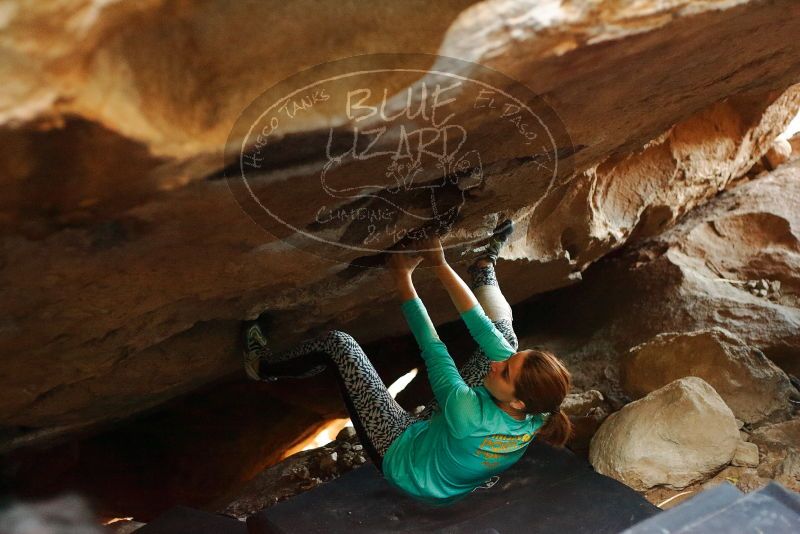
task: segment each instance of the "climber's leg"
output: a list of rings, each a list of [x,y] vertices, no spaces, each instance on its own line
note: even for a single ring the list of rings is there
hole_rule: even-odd
[[[493,322],[506,321],[510,323],[514,320],[511,307],[502,293],[496,276],[494,263],[484,259],[479,259],[467,269],[471,277],[470,286],[486,314]]]
[[[478,301],[486,314],[501,333],[516,351],[518,348],[518,339],[513,329],[511,308],[500,290],[493,263],[487,260],[480,259],[467,269],[471,277],[470,286]],[[481,386],[490,368],[490,361],[480,348],[476,348],[467,362],[459,368],[459,372],[466,383],[471,387]],[[429,418],[432,413],[439,405],[434,398],[417,417],[423,419]]]
[[[409,426],[420,419],[406,411],[394,400],[361,347],[351,336],[341,331],[332,330],[320,336],[302,343],[298,347],[282,353],[271,355],[261,361],[259,373],[263,378],[280,377],[309,376],[321,372],[329,364],[334,369],[341,392],[355,429],[365,449],[376,466],[381,469],[382,459],[392,442]]]

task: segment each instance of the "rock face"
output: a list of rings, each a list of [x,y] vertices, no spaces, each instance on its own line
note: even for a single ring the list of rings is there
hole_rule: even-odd
[[[753,443],[757,444],[764,457],[758,468],[758,476],[774,479],[795,491],[800,492],[800,417],[795,416],[792,420],[763,426],[752,433],[750,438]]]
[[[592,439],[590,451],[590,460],[596,471],[617,479],[638,490],[643,490],[662,484],[675,488],[682,488],[711,474],[731,461],[740,440],[734,415],[714,389],[700,378],[688,377],[673,382],[609,416]]]
[[[526,319],[534,326],[522,335],[526,344],[544,343],[562,357],[583,367],[599,362],[591,376],[579,377],[578,387],[608,389],[618,383],[617,363],[631,348],[666,332],[690,332],[722,327],[751,347],[755,347],[786,372],[797,375],[800,371],[800,215],[800,161],[795,160],[752,181],[739,184],[686,216],[673,227],[658,236],[638,241],[625,250],[603,260],[586,272],[582,283],[543,297],[536,304],[542,312]],[[767,290],[760,289],[762,279],[766,281]]]
[[[747,423],[755,423],[777,412],[787,413],[789,408],[789,397],[795,391],[786,374],[765,357],[760,350],[749,347],[738,338],[721,328],[717,328],[685,333],[670,333],[660,334],[650,341],[632,348],[622,359],[620,365],[620,379],[623,390],[634,398],[639,398],[677,379],[687,376],[693,376],[701,378],[711,385],[731,409],[736,417]]]
[[[727,188],[762,156],[800,106],[800,90],[786,90],[800,77],[799,6],[793,1],[561,2],[525,2],[490,0],[471,6],[469,2],[378,4],[369,13],[353,5],[266,2],[235,6],[221,2],[91,3],[73,0],[53,8],[44,3],[4,11],[0,69],[13,82],[0,88],[0,185],[1,295],[0,340],[0,421],[7,448],[135,413],[239,370],[237,335],[239,321],[272,309],[278,349],[332,326],[350,332],[362,343],[406,330],[381,270],[358,268],[359,254],[342,248],[332,262],[313,248],[300,249],[263,232],[240,209],[219,176],[226,137],[239,113],[262,91],[294,72],[338,57],[399,50],[467,59],[506,74],[546,98],[570,133],[572,149],[566,151],[565,168],[574,169],[546,188],[532,180],[532,161],[501,159],[486,177],[486,187],[467,199],[455,227],[462,232],[485,232],[501,213],[520,219],[520,236],[507,251],[506,281],[512,303],[580,279],[582,269],[628,241],[657,234],[683,214]],[[341,117],[322,113],[306,117],[266,180],[309,178],[300,149]],[[720,230],[732,240],[778,239],[782,221],[741,213]],[[445,294],[429,299],[435,323],[454,318]],[[469,133],[491,148],[498,145],[492,123],[473,124]],[[325,198],[296,198],[287,186],[273,201],[304,208]],[[792,349],[783,330],[770,337]],[[367,28],[342,38],[342,27]],[[352,174],[353,184],[365,180],[364,172]],[[756,238],[743,235],[755,225]],[[433,281],[422,276],[420,290]],[[275,21],[264,33],[263,20]]]

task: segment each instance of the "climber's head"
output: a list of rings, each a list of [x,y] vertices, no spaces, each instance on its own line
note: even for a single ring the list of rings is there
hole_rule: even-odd
[[[562,446],[569,437],[571,426],[569,420],[560,409],[561,404],[571,388],[571,375],[562,362],[552,353],[543,349],[536,348],[519,351],[504,361],[491,363],[490,370],[485,379],[484,385],[494,398],[513,409],[525,413],[536,414],[546,412],[551,414],[546,423],[537,434],[539,438],[557,446]]]

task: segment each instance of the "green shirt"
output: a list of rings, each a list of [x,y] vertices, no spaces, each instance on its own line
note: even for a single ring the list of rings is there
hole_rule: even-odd
[[[497,406],[484,386],[472,388],[465,383],[447,349],[439,337],[421,300],[415,297],[402,303],[401,308],[421,350],[433,391],[440,407],[429,420],[419,421],[408,427],[390,446],[383,459],[383,474],[390,484],[429,504],[446,505],[460,499],[493,476],[513,465],[522,455],[543,422],[541,415],[529,415],[523,420],[517,420]],[[505,360],[516,352],[478,305],[460,314],[470,333],[488,358],[495,361]]]

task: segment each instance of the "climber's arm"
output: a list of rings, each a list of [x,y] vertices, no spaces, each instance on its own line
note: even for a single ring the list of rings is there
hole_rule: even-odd
[[[401,309],[417,342],[428,371],[428,375],[434,394],[443,407],[448,395],[454,387],[467,387],[445,345],[440,339],[432,322],[422,302],[419,298],[413,285],[412,275],[414,270],[423,259],[413,251],[407,252],[391,252],[387,264],[394,280],[396,289],[401,301]]]
[[[432,269],[447,291],[459,313],[463,313],[479,303],[471,290],[455,271],[451,268],[447,262],[442,249],[441,243],[438,237],[434,237],[419,241],[418,246],[422,253],[426,263],[430,265]]]
[[[419,347],[428,372],[428,378],[435,396],[441,407],[445,406],[454,389],[464,390],[464,395],[470,389],[461,376],[445,345],[440,339],[423,303],[418,297],[404,301],[401,305],[402,311]]]
[[[427,262],[431,263],[437,276],[446,289],[465,323],[470,333],[489,359],[497,361],[505,360],[516,352],[487,316],[469,287],[461,278],[447,263],[443,253],[439,239],[424,241],[421,247],[424,251],[424,255]]]
[[[411,299],[416,298],[417,294],[413,284],[412,277],[413,272],[417,265],[422,261],[422,257],[411,252],[405,252],[395,251],[390,253],[386,264],[393,279],[398,296],[402,302]]]
[[[463,313],[479,305],[477,300],[472,291],[457,273],[446,262],[433,268],[436,275],[447,291],[459,313]]]

